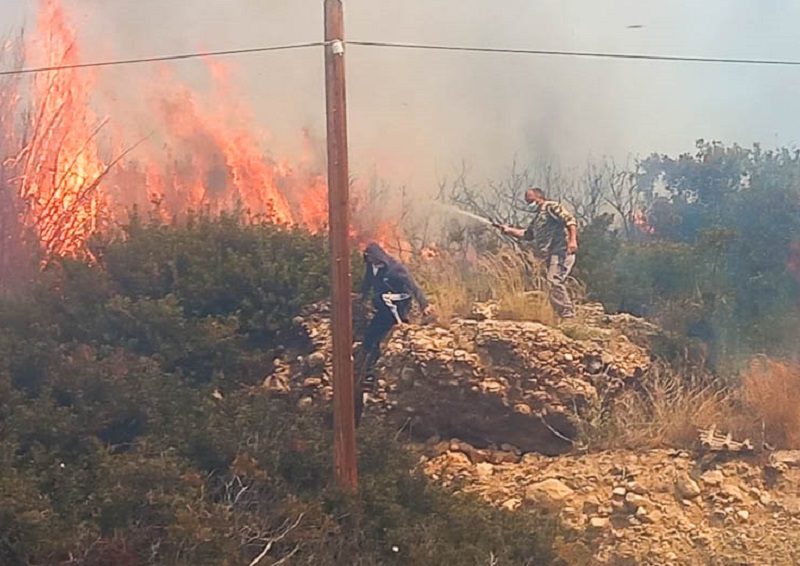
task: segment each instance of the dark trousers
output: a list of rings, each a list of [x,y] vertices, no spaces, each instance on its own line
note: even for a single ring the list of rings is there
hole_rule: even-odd
[[[381,354],[381,343],[386,337],[397,322],[392,312],[386,306],[382,305],[377,307],[376,312],[369,324],[365,332],[363,343],[364,357],[364,365],[362,369],[362,375],[372,375],[376,364]],[[398,306],[400,319],[406,321],[408,309],[408,304],[402,304]]]

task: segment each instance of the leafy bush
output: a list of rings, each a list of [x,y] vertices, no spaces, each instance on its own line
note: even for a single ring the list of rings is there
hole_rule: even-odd
[[[102,349],[122,348],[157,361],[166,371],[177,372],[201,383],[235,376],[238,381],[253,383],[263,378],[270,355],[286,341],[292,327],[292,320],[304,305],[329,297],[328,248],[325,239],[300,231],[292,231],[270,224],[244,224],[232,215],[215,218],[196,216],[185,225],[142,224],[136,217],[126,229],[128,237],[103,245],[99,265],[92,266],[66,259],[53,262],[36,289],[34,299],[60,342],[87,343]]]
[[[264,225],[243,225],[229,218],[199,218],[185,227],[132,224],[127,239],[106,246],[100,267],[63,260],[53,263],[32,289],[28,300],[0,301],[0,563],[7,566],[69,563],[85,566],[210,566],[246,564],[263,553],[263,565],[291,556],[291,564],[487,564],[491,555],[508,564],[548,564],[553,527],[533,514],[500,511],[474,499],[456,497],[432,486],[414,467],[414,458],[382,424],[372,422],[360,432],[361,488],[358,494],[340,494],[332,483],[332,435],[320,414],[296,409],[295,400],[270,397],[265,390],[250,385],[268,373],[268,349],[278,347],[303,303],[322,298],[328,289],[325,241],[307,234]]]

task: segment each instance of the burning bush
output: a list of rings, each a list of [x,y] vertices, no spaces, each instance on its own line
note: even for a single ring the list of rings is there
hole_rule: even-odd
[[[160,67],[158,81],[147,80],[141,94],[123,104],[103,103],[92,95],[104,81],[103,70],[75,68],[82,63],[82,42],[59,0],[40,0],[35,34],[10,41],[0,49],[0,61],[13,66],[63,68],[40,73],[3,77],[0,87],[0,268],[14,263],[10,253],[21,254],[21,243],[27,236],[29,258],[38,246],[46,255],[95,260],[91,239],[106,236],[128,220],[131,209],[148,210],[165,222],[182,221],[199,212],[214,215],[238,212],[254,223],[270,222],[285,227],[300,226],[314,233],[323,233],[327,224],[327,186],[323,176],[325,161],[317,143],[307,131],[303,133],[304,149],[293,159],[277,157],[261,146],[267,134],[256,127],[241,94],[232,86],[230,69],[218,61],[205,60],[211,88],[194,88],[178,79],[171,66]],[[358,182],[353,184],[353,240],[397,238],[398,224],[374,209],[370,185]]]

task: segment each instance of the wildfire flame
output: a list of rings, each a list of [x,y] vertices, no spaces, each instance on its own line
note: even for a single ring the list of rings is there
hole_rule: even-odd
[[[169,66],[158,68],[159,80],[150,82],[148,101],[150,118],[157,120],[156,136],[161,143],[147,140],[121,159],[133,143],[114,121],[114,111],[101,120],[91,109],[91,96],[97,77],[85,69],[66,69],[33,75],[29,89],[31,111],[24,125],[24,143],[10,161],[24,224],[33,229],[48,254],[88,256],[86,242],[112,222],[120,220],[130,205],[153,205],[164,220],[172,220],[188,210],[218,212],[239,208],[255,219],[263,219],[289,227],[300,226],[316,233],[327,229],[328,208],[327,187],[321,166],[324,160],[310,149],[297,163],[271,158],[259,146],[264,134],[253,128],[252,112],[237,102],[242,99],[233,89],[228,68],[218,61],[205,62],[213,87],[209,93],[199,93],[177,78]],[[71,66],[81,62],[77,32],[70,24],[59,0],[41,0],[35,39],[25,49],[30,62],[38,66]],[[373,217],[369,223],[356,209],[351,235],[356,241],[375,240],[385,245],[404,241],[395,222]],[[97,134],[108,122],[115,130],[109,148],[101,147]],[[356,184],[352,190],[356,206],[365,202],[365,186]],[[7,142],[16,132],[3,121],[1,132]]]
[[[633,223],[643,232],[651,235],[655,233],[655,229],[650,225],[648,223],[647,217],[645,213],[639,210],[635,210],[633,213]]]
[[[32,80],[31,91],[34,105],[28,126],[30,130],[28,140],[17,157],[19,197],[25,206],[25,222],[34,228],[46,251],[61,255],[74,254],[83,247],[87,239],[101,228],[108,203],[98,184],[107,170],[99,158],[95,135],[101,123],[89,109],[89,95],[94,78],[86,72],[81,78],[76,68],[63,71],[37,74]],[[79,51],[74,30],[67,25],[63,12],[57,0],[44,0],[36,23],[41,33],[30,49],[37,64],[48,66],[74,65],[79,62]]]

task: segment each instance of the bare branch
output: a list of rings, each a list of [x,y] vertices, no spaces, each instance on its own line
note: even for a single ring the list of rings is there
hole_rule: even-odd
[[[282,531],[268,540],[264,549],[250,562],[248,566],[258,566],[270,551],[275,543],[280,541],[284,538],[299,525],[304,515],[301,513],[293,524],[287,527],[282,527]],[[283,562],[293,555],[298,551],[299,547],[295,547],[295,549],[288,555],[275,564],[279,564]]]

